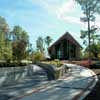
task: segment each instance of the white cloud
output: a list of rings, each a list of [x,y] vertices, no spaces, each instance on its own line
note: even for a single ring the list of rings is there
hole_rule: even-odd
[[[61,15],[59,16],[64,16],[66,14],[70,13],[74,11],[75,5],[73,0],[70,0],[65,2],[61,5],[62,6],[58,8],[58,16]]]
[[[80,9],[77,9],[77,6],[75,1],[73,0],[62,0],[62,2],[59,0],[54,0],[56,1],[52,0],[29,0],[34,3],[34,1],[47,11],[49,13],[54,15],[55,17],[56,15],[56,18],[67,23],[69,23],[74,24],[72,23],[79,25],[83,28],[87,28],[87,24],[80,21],[80,17],[84,15],[80,12],[80,10]],[[100,16],[97,16],[96,24],[99,26],[100,26]],[[78,12],[80,13],[76,13],[79,14],[77,16],[79,17],[74,17],[77,15],[73,15],[78,11],[76,10],[79,10]],[[93,22],[92,25],[94,24]]]
[[[100,27],[100,15],[97,15],[96,18],[96,23],[95,24]]]
[[[55,2],[52,0],[51,1],[49,0],[44,1],[40,0],[40,3],[42,7],[46,10],[47,10],[47,12],[52,14],[56,16],[57,18],[58,19],[64,21],[66,21],[66,23],[74,23],[79,25],[83,25],[82,24],[80,21],[80,16],[79,18],[75,17],[74,17],[73,13],[76,11],[75,6],[76,8],[75,1],[73,0],[67,0],[69,1],[65,0],[61,0],[63,1],[60,3]]]
[[[76,12],[76,4],[74,0],[70,0],[65,2],[60,6],[59,7],[57,11],[57,17],[61,20],[66,22],[67,23],[72,23],[73,25],[73,23],[81,26],[84,27],[84,25],[81,21],[80,23],[80,14],[79,12],[79,17],[75,17],[75,15],[74,15]]]
[[[81,23],[79,19],[79,18],[74,17],[70,16],[65,17],[67,16],[62,16],[61,19],[69,23],[75,23],[80,24]]]

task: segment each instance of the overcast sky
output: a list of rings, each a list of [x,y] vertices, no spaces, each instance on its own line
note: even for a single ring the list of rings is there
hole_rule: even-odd
[[[80,21],[80,16],[82,16],[82,13],[79,6],[73,1],[75,0],[0,0],[0,15],[6,18],[7,21],[11,28],[15,25],[19,25],[23,27],[29,34],[30,38],[30,41],[33,45],[35,48],[35,43],[37,38],[40,36],[44,37],[48,35],[52,37],[54,41],[56,40],[62,35],[66,32],[70,32],[77,41],[82,45],[82,41],[80,38],[80,29],[84,28],[85,26],[85,24],[82,24]],[[97,18],[97,24],[100,25],[100,18],[98,15]]]

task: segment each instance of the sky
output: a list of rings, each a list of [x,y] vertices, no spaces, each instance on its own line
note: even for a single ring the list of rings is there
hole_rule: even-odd
[[[82,12],[79,5],[78,5],[73,1],[75,0],[0,0],[0,16],[3,16],[7,21],[11,29],[16,25],[20,25],[21,27],[27,31],[30,37],[30,41],[33,45],[34,48],[36,48],[36,41],[39,36],[42,36],[43,38],[47,36],[51,36],[52,40],[53,38],[53,42],[55,41],[66,32],[69,32],[82,46],[82,41],[80,38],[80,30],[85,27],[85,24],[81,23],[80,20],[80,16],[82,16]],[[98,15],[97,24],[100,25],[100,18]]]

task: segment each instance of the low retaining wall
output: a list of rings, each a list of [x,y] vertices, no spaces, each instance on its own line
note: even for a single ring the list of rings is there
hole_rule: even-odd
[[[58,68],[55,66],[50,64],[40,63],[35,64],[39,66],[42,68],[46,71],[48,76],[48,80],[53,80],[61,78],[66,72],[67,74],[68,69],[67,65],[62,65],[62,66]]]

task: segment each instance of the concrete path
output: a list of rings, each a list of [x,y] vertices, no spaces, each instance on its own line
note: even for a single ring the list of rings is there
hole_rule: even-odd
[[[93,68],[92,70],[95,72],[98,77],[98,81],[96,85],[88,96],[85,96],[87,97],[83,99],[86,100],[100,100],[100,68],[97,69]]]
[[[66,65],[71,68],[70,69],[61,79],[54,81],[49,82],[36,89],[37,88],[33,88],[28,90],[28,86],[27,89],[27,90],[25,94],[17,96],[18,97],[14,97],[8,100],[82,100],[87,94],[91,92],[92,88],[95,86],[97,81],[98,81],[97,77],[94,72],[86,68],[79,66],[71,64],[66,64]]]

